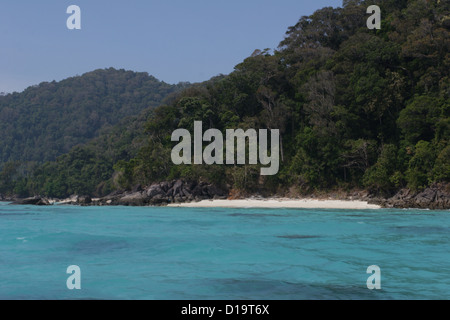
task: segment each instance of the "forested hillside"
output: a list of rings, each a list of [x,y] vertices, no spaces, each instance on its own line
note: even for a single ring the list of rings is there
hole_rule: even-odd
[[[233,73],[187,89],[154,110],[146,124],[147,137],[135,155],[126,160],[102,153],[99,158],[100,143],[88,149],[76,149],[22,179],[16,179],[13,185],[23,193],[62,197],[74,193],[100,194],[119,188],[129,189],[139,184],[148,185],[154,182],[182,178],[228,185],[232,189],[253,192],[275,193],[294,188],[300,192],[312,192],[320,190],[360,188],[378,194],[389,195],[404,187],[419,190],[436,182],[450,182],[450,2],[418,0],[344,1],[343,8],[325,8],[301,19],[287,31],[277,50],[259,50],[236,67]],[[170,160],[172,132],[178,128],[192,129],[194,121],[203,121],[204,130],[214,128],[222,130],[240,128],[280,129],[282,162],[279,175],[261,178],[259,166],[174,166]],[[383,22],[381,30],[368,30],[366,8],[374,4],[381,6]],[[92,161],[115,163],[104,170]],[[82,187],[88,177],[92,177],[89,187]]]
[[[23,92],[0,96],[0,166],[9,161],[18,161],[25,162],[30,161],[41,162],[55,160],[57,156],[69,152],[74,146],[85,143],[98,135],[100,130],[115,125],[125,117],[138,114],[145,109],[159,105],[167,95],[177,90],[177,86],[166,84],[147,74],[121,70],[111,69],[105,70],[98,70],[59,82],[44,83],[27,89]]]

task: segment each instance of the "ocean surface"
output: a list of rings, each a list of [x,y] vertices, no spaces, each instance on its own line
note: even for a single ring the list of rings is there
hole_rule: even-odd
[[[183,300],[212,299],[288,300],[311,299],[450,299],[450,211],[390,210],[357,211],[352,210],[242,209],[206,209],[54,206],[48,207],[13,206],[0,202],[0,299],[179,299]],[[381,269],[381,290],[368,290],[367,285],[367,267],[377,264]],[[68,278],[67,267],[77,265],[81,270],[81,290],[68,290],[66,283]]]

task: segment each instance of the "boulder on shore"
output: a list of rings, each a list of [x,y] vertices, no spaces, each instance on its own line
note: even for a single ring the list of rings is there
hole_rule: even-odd
[[[77,204],[80,205],[89,205],[93,202],[92,201],[91,197],[87,196],[79,196],[77,200]]]
[[[430,187],[422,191],[418,191],[414,192],[409,189],[404,189],[400,191],[393,197],[385,200],[380,201],[380,204],[388,208],[414,208],[421,209],[442,210],[446,210],[450,209],[450,185],[440,184],[435,184]]]
[[[147,203],[147,198],[144,192],[132,192],[132,193],[124,195],[124,196],[117,199],[115,203],[116,205],[131,206],[145,206]]]
[[[32,205],[43,206],[47,206],[51,205],[50,201],[46,198],[38,196],[37,196],[35,197],[34,197],[23,199],[18,200],[12,203],[14,205]]]
[[[226,199],[228,192],[214,185],[203,182],[198,183],[190,181],[181,180],[167,181],[153,184],[145,188],[140,187],[136,188],[129,192],[116,192],[99,200],[99,201],[94,204],[101,205],[136,206],[162,206],[172,203],[176,203],[198,201],[210,199]]]

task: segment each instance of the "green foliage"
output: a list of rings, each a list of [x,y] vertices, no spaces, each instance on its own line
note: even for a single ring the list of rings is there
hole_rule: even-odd
[[[17,174],[18,163],[13,162],[9,162],[4,165],[3,169],[0,173],[0,194],[8,194],[14,187],[14,181]]]
[[[410,161],[408,170],[406,172],[406,179],[410,188],[414,190],[422,189],[426,187],[431,182],[432,172],[436,158],[433,146],[430,142],[423,141],[419,141],[415,147],[414,155]]]
[[[23,92],[0,97],[0,132],[4,138],[0,143],[0,167],[4,167],[3,174],[0,178],[0,193],[24,196],[38,194],[56,197],[64,197],[76,193],[98,195],[104,195],[115,188],[112,177],[114,163],[132,159],[145,144],[145,127],[152,109],[159,104],[165,97],[184,88],[186,84],[176,86],[163,83],[145,73],[138,73],[111,69],[99,70],[59,82],[43,83],[38,86],[29,88]],[[14,159],[17,167],[23,166],[28,167],[35,161],[39,163],[47,162],[35,171],[31,168],[12,177],[10,166],[1,164],[9,159]]]
[[[388,192],[394,190],[402,185],[403,178],[401,172],[397,171],[397,146],[390,144],[382,146],[381,154],[376,164],[372,167],[367,170],[363,178],[363,182],[366,187],[370,189],[374,190],[378,192]]]
[[[433,171],[434,182],[441,182],[450,181],[450,146],[448,146],[442,150],[439,154],[436,160],[436,163],[434,168]]]
[[[131,189],[138,184],[147,185],[154,182],[181,178],[227,184],[232,188],[249,192],[282,190],[294,186],[302,190],[326,189],[337,187],[365,187],[375,192],[389,194],[406,185],[417,190],[436,182],[449,182],[450,136],[450,21],[449,1],[401,0],[383,0],[377,1],[345,0],[343,8],[324,8],[300,20],[288,30],[277,51],[259,50],[239,64],[231,74],[213,78],[209,81],[182,89],[186,85],[170,86],[146,75],[114,70],[102,70],[56,83],[45,83],[21,93],[0,97],[1,162],[12,160],[53,160],[64,152],[56,161],[39,166],[5,166],[0,176],[0,193],[43,193],[54,196],[63,196],[74,193],[103,194],[117,188]],[[260,177],[258,166],[175,166],[171,161],[171,133],[180,127],[193,132],[194,121],[203,121],[203,129],[279,129],[281,134],[281,169],[277,177]],[[383,12],[382,31],[366,29],[367,6],[379,4]],[[73,148],[82,142],[85,146]],[[164,96],[170,97],[161,104]]]
[[[257,166],[244,166],[239,166],[228,169],[232,179],[231,183],[232,183],[233,187],[239,190],[244,190],[249,193],[254,192],[259,190],[259,184],[258,182],[260,178],[260,168]]]
[[[58,82],[44,83],[27,89],[21,93],[15,93],[0,97],[0,157],[0,168],[6,161],[35,161],[42,162],[55,160],[58,156],[68,152],[76,145],[83,144],[98,136],[102,129],[115,125],[125,118],[137,114],[150,107],[156,107],[164,98],[179,87],[161,82],[145,73],[138,73],[122,70],[111,69],[98,70]]]
[[[80,147],[76,147],[67,154],[60,157],[54,162],[49,162],[38,168],[34,173],[28,183],[28,188],[32,194],[39,194],[51,197],[63,198],[73,194],[77,194],[100,195],[106,191],[97,189],[101,183],[110,179],[113,172],[112,164],[108,160],[92,151]]]
[[[440,119],[440,109],[441,102],[436,98],[428,96],[416,96],[410,104],[408,104],[406,108],[402,110],[398,119],[398,124],[407,143],[414,146],[419,140],[430,141],[435,137],[436,131],[436,126]]]

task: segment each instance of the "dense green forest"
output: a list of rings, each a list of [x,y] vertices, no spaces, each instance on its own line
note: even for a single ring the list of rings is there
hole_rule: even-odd
[[[168,85],[145,73],[139,73],[111,68],[106,70],[98,70],[59,82],[45,83],[27,89],[21,93],[8,94],[0,98],[0,128],[3,138],[0,142],[0,186],[0,193],[7,194],[27,195],[37,193],[61,194],[53,183],[47,184],[44,192],[40,181],[30,181],[29,177],[49,169],[53,172],[73,173],[67,182],[83,180],[73,192],[82,191],[89,193],[93,192],[88,186],[93,178],[97,182],[111,175],[114,163],[121,159],[131,159],[139,148],[145,135],[144,128],[150,111],[176,92],[186,88],[189,84]],[[67,170],[63,163],[60,168],[56,168],[56,164],[66,161],[74,161],[81,156],[84,162],[88,155],[93,155],[96,168],[94,173],[88,168],[84,168],[83,172]],[[73,166],[81,169],[79,162]]]
[[[127,113],[136,115],[130,122],[136,128],[129,131],[128,126],[116,127],[84,146],[76,147],[56,160],[37,167],[31,172],[19,173],[10,162],[0,175],[0,192],[27,195],[38,194],[57,197],[79,194],[103,195],[117,189],[130,189],[137,185],[148,185],[154,182],[182,178],[228,185],[232,189],[249,192],[280,192],[293,188],[303,193],[334,189],[367,189],[373,193],[389,195],[404,187],[417,190],[438,182],[450,182],[450,2],[418,0],[344,1],[342,8],[324,8],[300,19],[297,24],[289,28],[277,50],[258,50],[236,67],[234,72],[185,89],[148,113],[138,115],[138,111],[127,107]],[[203,121],[204,128],[231,129],[279,129],[281,134],[281,168],[278,176],[260,177],[258,165],[231,166],[175,166],[170,160],[172,132],[178,128],[192,129],[194,121]],[[21,125],[13,116],[15,111],[1,107],[15,96],[0,97],[0,126],[13,126],[7,130],[9,140],[2,141],[2,161],[9,160],[14,153],[25,153],[14,140],[23,141],[23,148],[27,147],[26,134],[12,128]],[[86,109],[96,113],[98,121],[107,122],[113,111],[102,107],[113,105],[119,111],[126,100],[121,94],[123,87],[111,87],[109,103],[100,104],[96,99],[86,99]],[[53,108],[65,110],[70,104],[57,101],[58,91],[50,89],[57,84],[45,84],[22,96],[20,102],[26,106],[34,101],[31,92],[44,94],[53,103]],[[382,9],[382,26],[380,30],[368,30],[366,8],[377,3]],[[56,129],[49,122],[42,127],[60,143],[60,151],[71,146],[65,139],[65,128]],[[86,123],[79,123],[86,138],[91,134]],[[146,87],[142,85],[140,97],[150,106],[151,97],[143,98]],[[46,156],[40,154],[39,159],[51,160],[55,153]],[[104,88],[104,78],[98,80],[98,87]],[[68,101],[76,98],[64,90]],[[39,127],[39,118],[33,117],[33,122]]]
[[[74,146],[85,143],[97,136],[102,129],[110,127],[118,123],[125,117],[137,114],[149,107],[155,107],[160,104],[165,97],[176,90],[179,86],[170,85],[159,81],[146,73],[138,73],[112,69],[98,70],[59,82],[44,83],[27,89],[21,93],[15,93],[0,97],[0,134],[2,138],[0,142],[0,167],[5,163],[11,161],[54,161],[56,157],[70,151]]]

